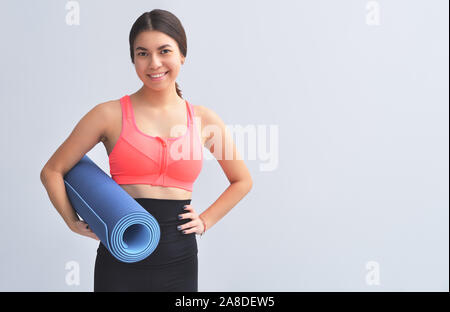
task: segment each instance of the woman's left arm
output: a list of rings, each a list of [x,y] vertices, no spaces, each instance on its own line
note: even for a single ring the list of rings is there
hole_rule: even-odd
[[[201,121],[204,125],[203,130],[208,136],[205,145],[218,161],[230,184],[214,203],[207,208],[200,216],[204,221],[208,230],[222,218],[251,190],[253,183],[250,173],[243,160],[236,148],[232,136],[227,129],[225,124],[219,116],[212,110],[203,106],[199,106],[201,113]]]

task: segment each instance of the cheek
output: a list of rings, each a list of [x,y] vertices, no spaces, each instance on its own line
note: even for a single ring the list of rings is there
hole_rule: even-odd
[[[144,66],[135,66],[136,72],[138,76],[139,76],[141,80],[143,80],[147,79],[147,75],[146,77],[147,72],[147,68]]]
[[[176,65],[176,64],[169,66],[170,72],[168,74],[172,77],[177,76],[180,70],[179,66]]]
[[[144,65],[143,62],[135,62],[135,67],[136,71],[140,73],[145,71],[146,69],[145,63]]]

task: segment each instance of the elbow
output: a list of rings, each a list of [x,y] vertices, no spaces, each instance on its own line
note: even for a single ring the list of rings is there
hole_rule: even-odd
[[[253,182],[251,178],[250,179],[242,180],[241,182],[245,191],[246,195],[251,190],[253,186]]]
[[[50,168],[46,166],[44,166],[40,173],[40,179],[43,185],[45,186],[48,181],[55,178],[56,177],[64,177],[64,174],[61,172]]]
[[[44,184],[45,184],[46,175],[46,171],[45,168],[43,168],[40,173],[40,179],[43,185]]]
[[[253,185],[253,181],[252,181],[251,177],[247,177],[249,178],[243,178],[238,180],[232,181],[230,181],[230,185],[234,185],[238,186],[240,190],[241,190],[246,194],[252,189]]]
[[[48,181],[49,173],[50,175],[52,171],[49,169],[47,168],[49,167],[43,166],[45,167],[41,170],[40,175],[40,179],[42,183],[42,184],[46,185],[44,184]]]

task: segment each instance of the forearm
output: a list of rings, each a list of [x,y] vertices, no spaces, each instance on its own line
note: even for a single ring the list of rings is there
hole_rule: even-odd
[[[78,216],[72,206],[66,193],[66,190],[62,174],[52,171],[46,170],[41,175],[41,180],[46,189],[51,202],[63,219],[70,229],[74,223],[79,220]]]
[[[221,219],[243,198],[250,190],[252,186],[250,182],[244,181],[239,181],[230,184],[228,188],[223,192],[215,202],[202,213],[200,215],[205,221],[207,229],[208,230]]]

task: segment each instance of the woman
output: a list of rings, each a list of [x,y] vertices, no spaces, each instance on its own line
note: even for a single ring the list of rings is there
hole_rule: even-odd
[[[231,136],[227,133],[224,122],[215,112],[203,106],[193,105],[184,99],[175,80],[186,58],[187,50],[185,31],[177,17],[168,11],[156,9],[140,16],[132,26],[129,38],[131,60],[143,85],[137,92],[95,106],[81,119],[65,142],[57,149],[42,170],[41,179],[47,190],[50,200],[73,232],[99,240],[85,222],[80,220],[72,207],[66,194],[63,177],[81,158],[99,142],[104,143],[109,159],[111,177],[140,204],[158,220],[161,230],[161,237],[158,246],[150,256],[136,263],[123,263],[113,257],[100,241],[94,271],[94,291],[198,291],[198,266],[196,234],[202,235],[230,211],[251,189],[252,181],[249,171],[240,157]],[[229,186],[211,206],[199,216],[191,203],[192,187],[201,170],[203,157],[202,150],[203,146],[207,147],[216,158],[230,182]]]

